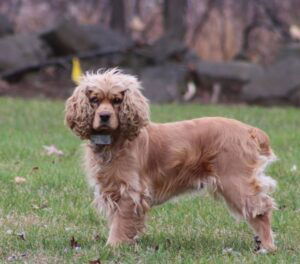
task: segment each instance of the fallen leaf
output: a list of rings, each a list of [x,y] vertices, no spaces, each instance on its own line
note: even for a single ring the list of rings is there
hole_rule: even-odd
[[[39,170],[39,168],[40,167],[36,166],[32,168],[32,172],[35,172]]]
[[[10,235],[13,234],[13,231],[9,229],[9,230],[6,231],[6,234]]]
[[[23,232],[15,234],[20,238],[20,239],[25,241],[25,233]]]
[[[75,249],[76,250],[80,250],[81,248],[80,243],[79,245],[78,241],[76,241],[74,237],[73,235],[70,241],[70,244],[71,248]]]
[[[159,245],[154,245],[156,244],[152,245],[149,249],[155,252],[159,250]]]
[[[223,254],[236,255],[240,255],[240,252],[236,251],[235,251],[231,248],[224,248],[222,252]]]
[[[15,255],[11,255],[13,256],[10,256],[6,259],[9,261],[13,261],[17,260],[17,256]]]
[[[57,148],[55,145],[52,145],[48,146],[44,145],[43,147],[46,153],[46,154],[50,156],[51,155],[62,156],[64,155],[63,151],[62,151],[58,149]]]
[[[16,176],[14,180],[16,184],[22,184],[26,182],[26,179],[22,177],[17,176],[17,178]]]
[[[287,247],[286,249],[290,251],[296,251],[294,247]]]
[[[171,240],[170,239],[166,239],[166,245],[169,247],[171,244]]]
[[[233,251],[233,249],[231,248],[224,248],[222,251],[223,255],[224,254],[232,253]]]
[[[28,254],[27,253],[23,253],[18,256],[16,255],[12,255],[7,258],[8,261],[13,261],[22,260],[20,259],[28,256]]]
[[[40,209],[43,209],[48,208],[48,204],[46,203],[44,203],[40,205]]]
[[[294,166],[293,164],[290,170],[292,172],[296,172],[297,170],[297,165],[294,164]]]
[[[94,240],[97,241],[99,241],[101,238],[99,234],[95,234],[94,236]]]
[[[35,204],[34,204],[32,204],[32,208],[37,210],[41,208],[37,205]]]
[[[48,207],[48,205],[49,204],[45,203],[40,204],[42,205],[32,204],[32,208],[36,210],[44,209]]]
[[[280,210],[285,210],[287,206],[283,204],[284,205],[281,205],[277,208]]]
[[[89,261],[89,264],[101,264],[101,262],[99,258],[97,260],[93,260]]]

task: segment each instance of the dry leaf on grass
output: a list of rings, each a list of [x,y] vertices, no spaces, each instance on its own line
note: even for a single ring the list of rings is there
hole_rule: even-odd
[[[80,250],[81,248],[80,243],[79,245],[78,241],[76,241],[74,237],[73,235],[70,241],[70,244],[71,248],[75,249],[76,250]]]
[[[171,240],[167,238],[166,241],[166,246],[169,247],[171,246]]]
[[[46,201],[45,203],[39,204],[41,205],[33,204],[32,203],[32,208],[36,210],[48,208],[48,205]]]
[[[153,247],[155,251],[158,251],[159,249],[159,245],[154,245]]]
[[[36,166],[32,168],[32,172],[36,172],[40,169],[38,168],[40,167]]]
[[[28,256],[28,255],[27,253],[23,253],[17,256],[18,255],[12,255],[7,258],[8,261],[10,262],[14,262],[20,260],[22,260],[20,259]]]
[[[62,151],[58,149],[57,148],[55,145],[52,145],[48,146],[44,145],[43,147],[46,153],[46,154],[50,156],[51,155],[62,156],[64,155],[63,151]]]
[[[235,251],[231,248],[224,248],[222,251],[223,254],[236,255],[240,255],[240,253],[236,251]]]
[[[13,256],[9,256],[7,259],[7,261],[15,261],[19,258],[15,255],[11,255]]]
[[[278,209],[281,210],[285,210],[287,206],[283,204],[284,205],[279,205]]]
[[[95,234],[94,236],[94,240],[97,241],[99,241],[101,238],[99,234]]]
[[[17,177],[14,178],[15,183],[18,184],[22,184],[26,182],[26,179],[22,177],[17,176]]]
[[[89,264],[101,264],[101,262],[99,258],[97,260],[93,260],[89,261]]]
[[[297,170],[297,165],[294,164],[294,166],[293,164],[290,170],[292,172],[296,172]]]
[[[20,239],[25,241],[25,233],[23,232],[15,234],[20,238]]]

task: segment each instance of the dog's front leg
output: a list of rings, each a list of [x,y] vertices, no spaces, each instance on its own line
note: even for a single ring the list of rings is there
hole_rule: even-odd
[[[134,203],[134,201],[130,198],[125,199],[121,199],[118,203],[118,208],[110,217],[110,227],[109,236],[107,241],[107,245],[116,246],[122,243],[133,243],[138,234],[143,231],[144,227],[145,217],[145,210],[142,205]]]

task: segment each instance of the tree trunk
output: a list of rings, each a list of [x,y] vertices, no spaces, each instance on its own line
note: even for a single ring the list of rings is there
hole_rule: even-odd
[[[124,33],[125,33],[126,29],[125,10],[124,0],[110,0],[112,12],[111,10],[111,17],[110,24],[111,28],[119,32]]]
[[[177,39],[183,40],[185,36],[186,30],[186,16],[187,4],[187,0],[164,0],[164,11],[163,9],[164,15],[164,23],[165,33]]]

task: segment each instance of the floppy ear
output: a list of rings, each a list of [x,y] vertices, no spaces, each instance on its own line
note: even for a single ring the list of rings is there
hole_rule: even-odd
[[[132,140],[139,134],[141,128],[149,123],[149,108],[148,101],[142,94],[138,88],[130,89],[124,91],[124,97],[119,114],[120,124],[122,133],[127,139]]]
[[[87,87],[78,86],[74,91],[71,97],[67,99],[65,109],[65,122],[69,128],[71,128],[74,133],[82,139],[89,139],[92,129],[92,124],[94,113],[94,111],[89,102],[88,96],[87,95],[88,91]]]

